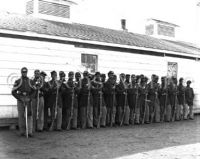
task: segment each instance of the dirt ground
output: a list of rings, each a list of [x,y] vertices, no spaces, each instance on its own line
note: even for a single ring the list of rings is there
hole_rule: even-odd
[[[0,130],[0,159],[113,159],[128,155],[131,155],[143,152],[176,146],[182,146],[190,144],[195,144],[200,142],[200,115],[197,115],[194,120],[183,121],[170,123],[157,123],[145,125],[140,125],[128,126],[112,128],[90,129],[84,130],[76,130],[57,132],[50,132],[36,133],[34,137],[27,139],[23,137],[19,137],[17,129],[13,131],[9,130]],[[200,156],[193,156],[196,158],[200,158]]]

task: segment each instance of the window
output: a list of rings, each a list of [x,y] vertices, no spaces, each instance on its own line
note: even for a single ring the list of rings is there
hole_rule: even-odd
[[[92,73],[96,72],[97,70],[98,60],[98,56],[97,55],[87,54],[81,54],[81,65],[85,67],[87,71],[91,72]]]
[[[168,66],[167,75],[168,77],[172,77],[173,76],[177,78],[178,68],[178,64],[175,62],[168,62]]]
[[[167,26],[158,24],[158,35],[162,35],[171,37],[175,37],[175,31],[174,27]]]

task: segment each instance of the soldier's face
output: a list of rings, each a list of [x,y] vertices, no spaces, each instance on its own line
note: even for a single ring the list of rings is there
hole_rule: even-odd
[[[40,77],[40,72],[38,71],[37,70],[34,74],[36,78]]]
[[[22,77],[27,77],[27,71],[23,71],[22,73]]]
[[[57,74],[53,74],[52,77],[53,80],[56,80],[57,78]]]
[[[73,80],[74,76],[75,75],[71,75],[70,74],[69,79]]]

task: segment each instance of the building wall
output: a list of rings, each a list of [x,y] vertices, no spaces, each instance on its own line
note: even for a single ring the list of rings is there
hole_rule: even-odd
[[[162,57],[120,52],[114,51],[110,51],[95,49],[80,48],[76,48],[72,45],[37,41],[17,39],[8,38],[0,37],[0,82],[0,118],[8,118],[17,117],[16,100],[15,98],[11,96],[11,92],[12,86],[14,82],[20,75],[20,69],[25,66],[29,69],[28,76],[33,78],[33,70],[38,69],[45,71],[50,77],[50,71],[54,70],[58,71],[62,70],[66,72],[71,71],[83,71],[84,69],[81,65],[81,53],[87,54],[98,55],[98,71],[102,72],[107,74],[108,71],[112,70],[118,75],[123,72],[133,74],[145,74],[150,78],[151,74],[156,74],[160,76],[166,76],[167,72],[167,62],[178,62],[178,78],[181,77],[192,80],[193,82],[191,86],[194,88],[195,94],[195,106],[200,109],[200,79],[199,75],[195,74],[197,68],[200,68],[200,62],[192,60],[178,58],[166,57]]]

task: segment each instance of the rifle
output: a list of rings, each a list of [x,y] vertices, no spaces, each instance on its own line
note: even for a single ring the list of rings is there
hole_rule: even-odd
[[[146,113],[147,101],[148,103],[147,96],[147,92],[145,95],[145,103],[144,114],[142,120],[142,124],[144,124],[145,117]]]
[[[177,109],[177,92],[175,92],[175,96],[174,107],[174,111],[172,117],[172,121],[176,120],[175,119],[175,117]]]
[[[71,105],[70,116],[69,121],[67,126],[67,130],[71,129],[70,128],[71,122],[73,116],[74,104],[74,94],[75,96],[74,87],[72,90],[72,101]]]
[[[56,98],[55,105],[54,109],[55,107],[54,113],[55,111],[54,116],[54,118],[53,119],[50,127],[49,130],[52,131],[54,127],[54,123],[57,115],[57,108],[58,102],[58,98],[59,88],[57,83],[56,94]]]
[[[111,121],[110,125],[112,128],[113,124],[113,119],[114,121],[113,116],[113,111],[115,104],[115,85],[114,83],[114,87],[113,98],[113,103],[111,111]]]
[[[100,122],[102,114],[102,96],[103,94],[101,89],[100,94],[100,110],[98,119],[97,128],[100,128]]]
[[[136,98],[136,101],[134,107],[133,120],[133,124],[134,124],[136,113],[136,109],[138,102],[138,93],[139,95],[138,90],[137,88],[136,96],[135,100]]]
[[[24,98],[23,96],[22,102],[23,100],[23,104],[25,108],[25,118],[26,132],[26,138],[28,138],[28,133],[29,135],[28,128],[28,108],[26,107],[28,107],[26,103],[28,102],[26,101],[27,99],[26,95]]]
[[[87,120],[89,118],[89,114],[90,102],[90,96],[91,94],[90,89],[91,85],[89,77],[87,78],[88,82],[88,87],[89,91],[88,94],[88,98],[87,109],[86,113],[87,117]]]
[[[122,126],[124,121],[125,113],[127,106],[127,89],[125,92],[125,100],[123,113],[122,118],[120,122],[120,126]]]
[[[40,92],[38,88],[37,95],[37,114],[36,118],[38,121],[39,117],[39,101],[40,103],[39,98],[39,94]]]

